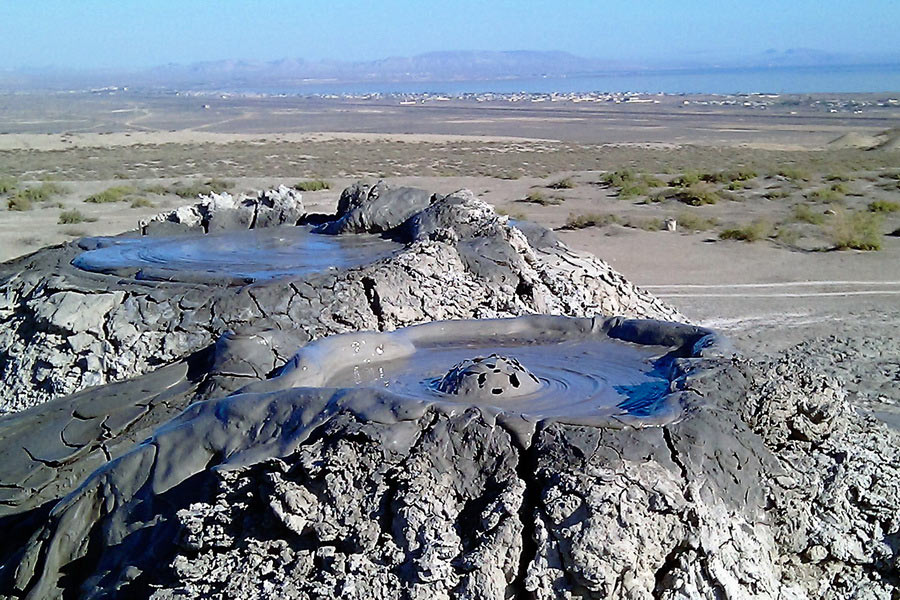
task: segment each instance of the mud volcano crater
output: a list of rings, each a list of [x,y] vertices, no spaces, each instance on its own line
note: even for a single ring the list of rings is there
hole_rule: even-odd
[[[233,282],[248,283],[281,278],[297,278],[324,271],[349,269],[387,257],[403,248],[403,244],[372,234],[340,236],[314,232],[312,224],[210,233],[202,236],[186,234],[174,236],[106,237],[85,238],[76,243],[85,251],[73,259],[72,264],[82,270],[135,278],[141,280]]]
[[[688,360],[730,352],[729,344],[711,331],[680,324],[635,320],[531,316],[510,320],[437,322],[381,334],[348,334],[327,338],[304,348],[271,380],[247,389],[270,389],[274,386],[376,389],[396,397],[395,402],[427,403],[452,412],[474,406],[487,415],[517,424],[516,433],[527,446],[535,423],[546,420],[573,424],[607,427],[662,425],[682,418],[687,403],[686,395],[673,387]]]

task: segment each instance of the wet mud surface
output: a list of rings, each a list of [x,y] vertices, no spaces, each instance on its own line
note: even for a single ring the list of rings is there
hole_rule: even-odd
[[[71,262],[76,268],[99,273],[132,276],[136,279],[154,279],[179,280],[179,274],[184,273],[183,279],[197,281],[208,275],[211,279],[229,278],[247,283],[278,278],[299,277],[318,272],[351,268],[386,257],[402,248],[402,244],[374,235],[336,236],[313,232],[311,226],[289,226],[211,233],[203,236],[189,235],[166,237],[147,236],[135,237],[108,237],[86,238],[76,242],[84,251]]]

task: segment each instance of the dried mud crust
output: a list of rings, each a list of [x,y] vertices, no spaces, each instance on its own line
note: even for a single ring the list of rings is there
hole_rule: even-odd
[[[725,357],[700,359],[680,382],[694,399],[684,419],[658,428],[600,428],[546,422],[524,441],[507,426],[478,409],[448,412],[386,398],[373,413],[367,392],[336,394],[308,389],[245,393],[191,408],[135,450],[95,472],[80,489],[57,504],[20,553],[7,559],[0,575],[13,597],[54,598],[59,592],[91,598],[123,596],[239,598],[587,598],[892,598],[898,592],[898,434],[851,410],[840,382],[789,354],[767,363]],[[78,564],[78,580],[63,575]]]
[[[590,255],[570,251],[543,229],[529,225],[518,228],[466,190],[444,197],[381,185],[350,187],[344,194],[336,220],[353,231],[387,231],[406,246],[393,256],[356,268],[304,277],[236,286],[233,281],[191,283],[189,274],[172,281],[142,281],[127,277],[84,272],[69,264],[82,251],[76,243],[50,248],[0,266],[0,370],[5,384],[0,391],[0,412],[13,412],[90,387],[126,379],[181,359],[213,343],[224,331],[276,330],[285,334],[272,336],[278,365],[291,356],[298,344],[330,334],[361,330],[385,330],[438,319],[514,316],[531,313],[586,315],[597,313],[679,320],[678,312],[628,282],[608,265]],[[299,197],[286,187],[236,199],[222,194],[156,217],[142,227],[147,234],[193,233],[296,223],[304,215]]]

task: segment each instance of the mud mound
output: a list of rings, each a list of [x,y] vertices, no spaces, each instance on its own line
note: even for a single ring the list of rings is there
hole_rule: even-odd
[[[6,385],[0,391],[0,411],[15,411],[95,385],[119,381],[181,359],[212,344],[225,331],[272,329],[282,333],[269,336],[280,365],[304,342],[331,334],[365,329],[384,330],[437,319],[515,316],[530,313],[585,315],[596,313],[677,320],[678,312],[633,286],[601,260],[567,249],[544,230],[531,225],[520,230],[465,190],[442,199],[426,192],[379,186],[351,188],[331,223],[354,223],[352,231],[333,236],[312,231],[313,226],[328,230],[328,224],[307,222],[298,194],[285,188],[235,199],[223,194],[155,217],[138,232],[113,240],[84,240],[41,251],[0,266],[0,343],[6,350],[0,357],[0,372]],[[287,246],[312,247],[306,264],[281,264],[286,257],[296,261],[297,252],[279,252],[275,238],[298,238]],[[323,261],[317,250],[342,249],[345,261]],[[427,207],[406,217],[426,202]],[[269,237],[254,232],[262,227]]]
[[[0,579],[10,592],[43,599],[65,594],[88,598],[134,596],[236,598],[480,598],[593,596],[604,597],[713,597],[723,591],[736,598],[891,596],[897,585],[900,437],[883,426],[853,414],[840,384],[791,355],[763,365],[738,359],[709,331],[687,326],[619,320],[529,317],[506,321],[434,323],[388,334],[346,334],[307,345],[275,376],[225,397],[194,404],[143,443],[99,469],[47,513],[35,509],[17,516],[17,522],[31,523],[30,541],[9,546]],[[409,391],[399,365],[423,365],[422,386],[439,378],[418,357],[433,344],[480,353],[498,347],[512,357],[543,337],[563,345],[587,341],[647,347],[654,367],[667,375],[666,397],[680,408],[678,416],[657,427],[645,421],[589,423],[577,416],[529,414],[532,390],[502,401],[476,393]],[[546,385],[542,367],[554,361],[537,353],[506,361],[509,373],[532,372]],[[628,415],[636,389],[618,385],[620,414]],[[350,388],[318,387],[343,380],[347,372],[363,374]],[[235,354],[225,342],[213,364],[227,364]],[[593,358],[577,368],[579,373],[606,368]],[[367,368],[385,373],[376,385],[365,377]],[[239,353],[252,363],[261,353],[246,350]]]

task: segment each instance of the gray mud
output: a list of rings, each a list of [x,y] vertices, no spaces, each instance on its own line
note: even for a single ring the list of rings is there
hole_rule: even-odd
[[[280,278],[301,277],[328,270],[345,270],[386,257],[402,249],[402,244],[374,235],[331,236],[312,232],[313,226],[279,226],[271,228],[211,233],[203,236],[196,235],[86,238],[76,242],[84,251],[73,259],[73,266],[87,271],[143,279],[178,281],[202,281],[205,276],[215,282],[231,279],[244,283]]]
[[[182,264],[174,268],[142,267],[143,275],[92,273],[71,265],[89,253],[76,243],[50,248],[0,266],[0,347],[0,371],[6,384],[0,391],[0,411],[13,412],[84,389],[137,376],[202,350],[227,331],[274,331],[267,338],[275,354],[274,367],[284,363],[304,342],[330,334],[361,330],[385,330],[438,319],[507,317],[533,313],[584,315],[598,313],[669,319],[679,318],[678,312],[627,282],[620,274],[592,256],[577,253],[529,227],[527,236],[466,190],[444,198],[418,191],[431,204],[387,233],[393,243],[364,232],[305,238],[347,250],[345,265],[317,272],[285,274],[277,268],[278,252],[267,242],[278,278],[265,278],[248,285],[234,279],[234,255],[251,255],[253,274],[262,258],[253,249],[228,247],[218,257],[208,248],[209,236],[266,237],[251,230],[303,223],[305,216],[298,193],[283,188],[235,199],[223,194],[154,218],[141,228],[146,237],[124,238],[112,246],[124,249],[133,244],[178,256]],[[397,220],[385,202],[396,196],[400,215],[409,210],[407,189],[396,195],[381,183],[375,187],[357,186],[344,194],[352,198],[333,219],[334,223],[376,201],[379,209],[364,223],[374,231],[383,231]],[[196,249],[218,267],[187,268]],[[176,241],[167,241],[175,234],[185,234]]]
[[[512,224],[466,191],[443,197],[379,185],[345,190],[330,235],[382,232],[403,247],[381,259],[345,269],[236,285],[230,276],[195,278],[183,269],[166,281],[83,271],[70,264],[84,249],[72,243],[3,265],[0,335],[4,410],[0,429],[0,598],[415,598],[615,598],[894,599],[900,591],[900,436],[851,408],[843,382],[824,371],[814,352],[800,347],[766,359],[746,360],[710,330],[674,323],[680,315],[593,257],[572,252],[539,227]],[[160,216],[140,228],[145,236],[209,236],[211,232],[306,224],[298,196],[283,188],[238,199],[220,195]]]

